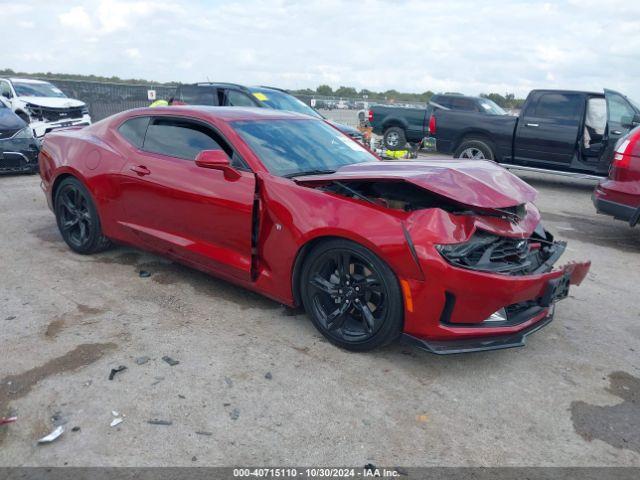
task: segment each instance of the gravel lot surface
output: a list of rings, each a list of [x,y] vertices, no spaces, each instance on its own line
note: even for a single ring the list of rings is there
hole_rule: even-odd
[[[62,241],[35,176],[0,176],[0,416],[15,414],[18,422],[0,427],[0,465],[150,466],[181,465],[386,465],[391,466],[476,465],[640,465],[640,229],[596,214],[590,200],[593,183],[531,174],[521,176],[539,190],[539,206],[549,230],[570,243],[563,260],[591,258],[594,266],[584,284],[558,306],[555,322],[530,337],[525,348],[440,358],[399,344],[367,354],[346,353],[324,341],[304,314],[291,314],[277,303],[161,258],[122,246],[89,258],[72,253]],[[51,444],[38,445],[36,440],[63,424],[64,434]],[[122,365],[128,367],[109,380],[109,371]],[[109,427],[114,418],[124,419],[118,426]],[[171,367],[164,356],[180,362]],[[141,279],[141,269],[151,274]]]

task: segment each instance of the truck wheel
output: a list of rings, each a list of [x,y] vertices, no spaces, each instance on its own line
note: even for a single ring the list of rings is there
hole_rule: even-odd
[[[389,127],[384,133],[384,143],[387,148],[391,150],[404,150],[407,142],[404,130],[399,127]]]
[[[495,160],[495,156],[493,148],[491,144],[483,140],[473,139],[462,141],[462,144],[458,147],[454,153],[454,158],[475,159]]]

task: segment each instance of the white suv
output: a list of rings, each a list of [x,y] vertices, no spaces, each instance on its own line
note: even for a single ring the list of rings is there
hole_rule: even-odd
[[[78,100],[68,98],[62,91],[49,82],[31,79],[9,78],[0,78],[0,95],[15,113],[31,126],[36,137],[41,137],[54,129],[72,126],[82,126],[92,124],[86,104]]]

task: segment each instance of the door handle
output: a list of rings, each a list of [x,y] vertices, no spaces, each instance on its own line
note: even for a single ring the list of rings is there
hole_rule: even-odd
[[[617,130],[612,130],[612,132],[611,133],[615,135],[621,135],[622,133],[621,131]]]
[[[135,166],[130,168],[130,170],[136,173],[140,176],[143,176],[148,175],[151,173],[149,169],[142,165],[138,165],[140,166]]]
[[[529,127],[539,127],[539,124],[537,123],[526,123],[526,126]]]

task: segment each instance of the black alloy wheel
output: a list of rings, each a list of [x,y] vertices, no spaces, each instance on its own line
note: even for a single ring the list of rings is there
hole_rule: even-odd
[[[81,182],[74,178],[70,177],[62,181],[56,192],[55,201],[55,211],[58,227],[63,238],[72,250],[78,253],[85,254],[95,253],[108,247],[110,242],[102,233],[101,227],[96,208],[87,190]]]
[[[403,318],[402,300],[397,280],[391,269],[374,254],[360,245],[346,240],[333,240],[322,244],[311,252],[303,268],[301,291],[305,308],[319,331],[333,343],[347,349],[360,351],[369,350],[389,343],[398,337],[401,330]]]

